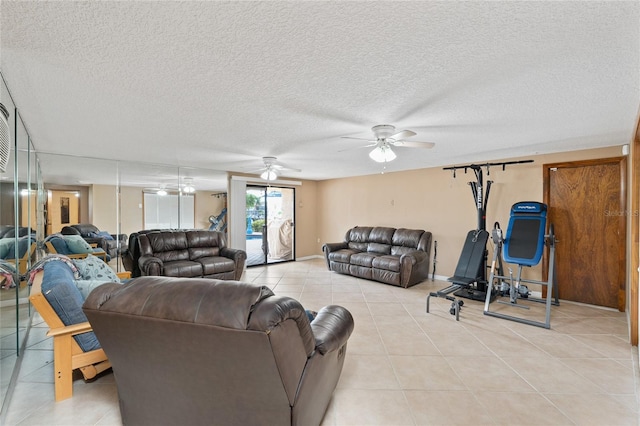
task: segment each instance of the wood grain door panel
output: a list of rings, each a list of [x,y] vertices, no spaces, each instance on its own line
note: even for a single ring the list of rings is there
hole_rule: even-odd
[[[561,299],[614,308],[624,312],[625,306],[625,264],[626,260],[625,203],[624,191],[625,179],[624,158],[610,159],[548,165],[545,166],[545,201],[549,207],[549,223],[553,224],[557,240],[556,249],[556,281]]]

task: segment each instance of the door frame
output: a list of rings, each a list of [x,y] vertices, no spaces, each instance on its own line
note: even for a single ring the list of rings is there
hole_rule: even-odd
[[[550,209],[550,173],[553,168],[561,168],[591,166],[609,164],[618,164],[620,168],[619,185],[620,183],[620,197],[619,202],[625,212],[628,212],[627,187],[628,189],[627,174],[627,159],[624,155],[620,157],[613,157],[597,159],[573,161],[543,164],[543,201]],[[623,270],[624,291],[622,292],[624,296],[624,300],[618,303],[618,310],[622,306],[625,312],[632,309],[628,304],[631,297],[629,294],[629,283],[627,271],[627,267],[629,263],[628,242],[627,232],[629,219],[626,220],[627,225],[624,233],[625,239],[625,243],[621,250],[624,257],[625,263]],[[547,276],[548,272],[548,260],[545,255],[543,259],[543,276]]]
[[[640,311],[639,300],[640,274],[640,175],[640,115],[637,122],[633,140],[631,146],[630,207],[632,213],[630,219],[630,243],[630,251],[628,279],[629,293],[629,309],[630,341],[632,346],[638,346],[639,340],[639,319]]]
[[[296,195],[295,187],[275,185],[274,184],[252,183],[248,182],[245,186],[245,194],[250,190],[258,190],[263,192],[264,208],[264,222],[262,236],[262,246],[264,258],[263,263],[247,264],[247,267],[262,266],[280,263],[290,262],[296,260],[295,252],[296,238],[296,229],[295,225],[296,217],[295,201]],[[269,261],[269,252],[264,250],[266,246],[268,249],[268,239],[269,233],[268,228],[269,206],[269,197],[268,193],[270,188],[274,188],[278,190],[289,190],[292,192],[291,213],[292,234],[291,237],[292,250],[290,259],[277,260]],[[245,222],[247,218],[245,205]],[[245,251],[247,251],[246,246],[245,247]]]

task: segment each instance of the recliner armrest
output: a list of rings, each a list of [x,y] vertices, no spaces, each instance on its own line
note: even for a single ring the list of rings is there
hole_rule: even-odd
[[[246,259],[246,252],[240,249],[236,249],[225,247],[224,247],[220,249],[220,254],[222,257],[226,257],[235,260],[233,261],[239,260],[243,258]]]
[[[226,247],[222,247],[220,251],[220,255],[233,260],[235,264],[234,280],[240,280],[244,271],[245,264],[247,257],[246,252],[240,249],[235,249]]]
[[[348,246],[347,242],[342,242],[340,243],[326,243],[324,244],[322,249],[325,254],[329,254],[333,251],[335,251],[348,248]]]
[[[322,308],[310,325],[313,332],[316,343],[316,348],[322,355],[339,349],[346,343],[354,328],[354,321],[350,312],[342,306],[334,305],[330,305]]]
[[[410,261],[413,263],[421,263],[425,261],[429,262],[429,254],[425,252],[420,250],[417,250],[410,253],[406,253],[401,256],[401,262],[406,261]],[[408,260],[403,260],[406,259]]]
[[[139,257],[138,264],[142,275],[153,276],[159,276],[163,275],[163,261],[157,257],[146,255]]]
[[[339,243],[325,243],[322,248],[323,253],[324,252],[327,265],[328,268],[331,269],[330,265],[329,256],[330,253],[337,250],[344,249],[348,248],[348,243],[346,242],[343,242]]]

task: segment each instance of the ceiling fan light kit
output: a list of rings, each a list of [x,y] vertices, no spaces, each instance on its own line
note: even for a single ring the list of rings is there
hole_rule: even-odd
[[[269,181],[277,179],[278,175],[277,174],[274,170],[270,169],[268,169],[264,171],[260,176],[263,180],[265,180]]]
[[[371,143],[363,147],[375,147],[369,154],[370,158],[380,163],[393,161],[397,157],[391,148],[393,146],[397,147],[418,148],[431,148],[436,144],[429,142],[406,141],[405,139],[416,135],[416,133],[410,130],[406,130],[396,131],[395,126],[386,124],[373,126],[371,130],[373,131],[375,140],[366,139],[355,137],[348,137],[344,136],[341,138],[348,139],[367,140]]]
[[[195,188],[193,185],[193,180],[189,178],[185,178],[187,179],[184,179],[184,184],[182,190],[182,192],[189,194],[190,194],[195,192]]]
[[[385,162],[389,162],[393,160],[398,156],[394,153],[389,146],[385,145],[375,147],[369,154],[369,157],[375,161],[381,163]]]

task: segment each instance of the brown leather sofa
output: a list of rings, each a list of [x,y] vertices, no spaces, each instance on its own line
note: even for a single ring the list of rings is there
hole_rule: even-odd
[[[148,230],[143,230],[129,234],[128,242],[126,251],[123,252],[122,256],[122,260],[124,268],[131,273],[132,278],[138,277],[142,275],[138,263],[140,255],[140,250],[138,240],[138,235],[152,232],[165,231],[179,231],[179,229],[152,229]]]
[[[127,248],[127,234],[110,234],[106,232],[101,232],[94,224],[73,224],[62,228],[60,233],[64,235],[79,235],[90,244],[95,244],[96,248],[101,248],[108,255],[110,259],[114,259]]]
[[[423,230],[383,227],[368,227],[356,226],[346,232],[345,239],[342,243],[328,243],[323,246],[323,250],[328,268],[333,271],[366,279],[373,280],[406,288],[422,281],[428,277],[429,273],[432,233]]]
[[[202,277],[229,280],[237,280],[241,278],[246,260],[246,252],[238,249],[227,248],[223,232],[203,230],[163,230],[138,234],[138,241],[140,253],[138,264],[142,276],[165,276],[190,278],[195,277]]]
[[[311,323],[299,302],[289,297],[275,296],[269,288],[247,283],[199,278],[186,279],[165,277],[138,277],[123,285],[108,283],[94,289],[84,303],[83,309],[112,365],[116,382],[123,425],[320,425],[342,370],[348,339],[354,328],[353,318],[346,308],[334,305],[323,307]]]

